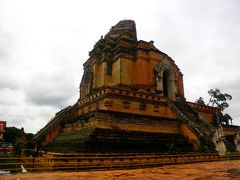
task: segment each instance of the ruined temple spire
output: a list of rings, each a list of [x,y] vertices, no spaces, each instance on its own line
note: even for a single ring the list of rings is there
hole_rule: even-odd
[[[90,58],[98,55],[98,59],[101,59],[105,61],[108,61],[117,59],[117,58],[125,56],[130,57],[130,59],[134,59],[135,58],[135,54],[137,47],[138,40],[137,39],[136,26],[134,21],[132,20],[123,20],[119,22],[114,26],[112,26],[110,30],[105,36],[100,38],[100,39],[94,46],[94,47],[89,53]]]
[[[115,26],[112,26],[112,27],[108,33],[107,33],[105,37],[108,38],[109,36],[112,37],[121,35],[125,35],[123,34],[130,36],[130,37],[135,39],[136,40],[137,40],[137,36],[136,27],[135,21],[131,20],[121,20],[123,21],[119,21]]]

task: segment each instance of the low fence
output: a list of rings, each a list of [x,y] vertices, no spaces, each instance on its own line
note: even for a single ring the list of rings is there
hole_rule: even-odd
[[[202,162],[218,161],[229,160],[240,160],[240,155],[236,154],[221,156],[217,154],[213,153],[205,154],[188,154],[170,155],[166,155],[154,153],[142,153],[138,154],[132,153],[106,153],[72,154],[66,154],[48,153],[41,157],[22,157],[18,158],[2,157],[0,159],[0,172],[8,171],[11,173],[22,172],[21,164],[28,172],[58,171],[73,171],[99,169],[128,169],[133,168],[154,167],[175,164],[195,163]]]

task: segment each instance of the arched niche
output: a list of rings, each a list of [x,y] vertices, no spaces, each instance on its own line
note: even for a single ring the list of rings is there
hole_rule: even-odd
[[[174,99],[175,97],[175,93],[174,88],[175,90],[174,86],[174,82],[173,78],[171,74],[168,70],[165,70],[163,73],[163,81],[162,79],[163,87],[163,96]]]
[[[93,79],[93,73],[91,67],[86,67],[86,70],[85,68],[84,72],[80,85],[80,98],[82,98],[86,96],[87,95],[92,93]]]
[[[167,97],[171,99],[175,99],[176,89],[176,74],[173,65],[166,59],[165,59],[159,63],[155,68],[156,82],[156,88],[157,90],[162,96]]]

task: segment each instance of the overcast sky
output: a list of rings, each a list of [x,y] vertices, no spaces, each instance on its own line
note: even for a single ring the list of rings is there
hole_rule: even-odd
[[[238,91],[240,87],[240,0],[203,0],[199,1],[187,0],[123,0],[119,1],[107,0],[89,0],[85,1],[61,0],[0,0],[0,119],[7,121],[7,126],[24,127],[26,132],[36,132],[46,124],[60,109],[75,103],[79,96],[79,85],[83,71],[82,65],[88,58],[88,53],[99,38],[104,35],[120,20],[129,19],[135,20],[137,28],[138,38],[147,41],[153,40],[157,48],[174,59],[184,75],[185,95],[188,101],[194,101],[201,95],[207,102],[208,98],[207,90],[217,87],[223,92],[230,93],[233,97],[227,112],[234,118],[234,124],[240,124],[240,95]]]

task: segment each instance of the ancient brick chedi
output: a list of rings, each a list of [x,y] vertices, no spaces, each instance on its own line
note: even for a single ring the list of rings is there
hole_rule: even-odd
[[[186,101],[184,96],[183,75],[173,59],[155,47],[153,41],[147,42],[142,40],[138,40],[136,30],[135,22],[131,20],[123,20],[113,26],[109,32],[96,43],[93,49],[89,53],[89,58],[84,64],[84,73],[80,85],[80,97],[76,103],[58,112],[54,118],[34,136],[34,141],[38,144],[39,148],[47,149],[48,151],[63,152],[96,151],[128,151],[141,152],[150,151],[154,152],[183,151],[197,151],[201,149],[223,153],[226,151],[224,136],[229,136],[233,137],[237,131],[237,126],[222,126],[214,123],[214,116],[220,109]],[[228,144],[234,144],[233,139]]]

